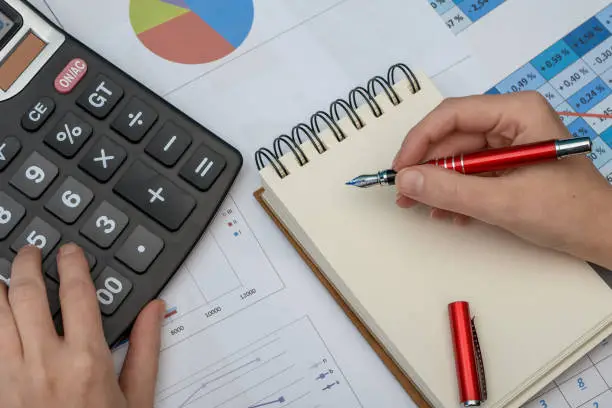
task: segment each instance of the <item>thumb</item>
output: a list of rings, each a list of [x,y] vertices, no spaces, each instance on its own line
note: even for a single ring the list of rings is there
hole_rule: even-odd
[[[416,168],[408,168],[399,172],[396,177],[396,187],[401,195],[431,207],[446,210],[454,213],[461,214],[489,223],[497,224],[500,219],[500,215],[505,213],[508,203],[507,186],[498,177],[483,177],[466,175],[453,171],[434,166],[424,166]]]
[[[130,407],[153,407],[156,382],[158,372],[159,356],[161,344],[161,325],[165,312],[165,305],[163,301],[157,300],[147,305],[138,316],[130,335],[129,348],[121,375],[119,379],[119,383]]]

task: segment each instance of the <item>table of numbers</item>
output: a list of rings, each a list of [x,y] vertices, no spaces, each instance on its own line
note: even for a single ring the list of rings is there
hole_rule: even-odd
[[[541,93],[557,111],[567,111],[581,113],[599,113],[612,114],[612,4],[588,20],[486,92],[488,94],[510,93],[527,90],[535,90]],[[524,407],[526,408],[612,408],[612,337],[600,344],[544,389]],[[566,126],[574,137],[591,137],[594,148],[590,157],[596,167],[612,184],[612,120],[595,118],[579,118],[572,116],[561,116]]]
[[[612,408],[612,337],[600,344],[544,389],[528,403],[523,408]]]
[[[507,93],[528,90],[536,90],[542,94],[557,111],[566,111],[582,113],[612,114],[612,4],[578,27],[486,92],[490,94]],[[574,137],[590,137],[593,142],[593,150],[590,158],[603,175],[612,183],[612,120],[596,118],[578,118],[574,116],[562,116],[564,123]]]
[[[464,30],[478,20],[506,1],[507,0],[429,0],[430,4],[443,19],[449,28],[456,34]]]

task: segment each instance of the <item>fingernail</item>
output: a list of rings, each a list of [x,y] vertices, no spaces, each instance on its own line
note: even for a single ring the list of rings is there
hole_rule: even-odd
[[[408,170],[399,173],[397,179],[397,183],[402,194],[410,196],[416,196],[420,194],[423,189],[424,181],[424,176],[418,171]]]
[[[77,245],[73,243],[69,243],[62,246],[60,250],[60,254],[61,256],[65,256],[70,255],[76,253],[79,249]]]

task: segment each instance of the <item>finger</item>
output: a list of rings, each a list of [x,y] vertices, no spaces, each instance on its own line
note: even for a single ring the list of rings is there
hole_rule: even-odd
[[[90,268],[81,248],[74,244],[66,244],[60,248],[57,259],[60,282],[59,294],[62,313],[64,336],[68,342],[82,345],[89,348],[93,345],[102,345],[105,341],[102,326],[100,312],[95,292],[95,288],[90,275]]]
[[[433,208],[430,210],[430,214],[431,218],[439,220],[445,220],[454,215],[449,211],[437,208]]]
[[[22,356],[22,349],[18,331],[10,306],[8,299],[8,287],[0,280],[0,361],[7,362],[18,359]]]
[[[404,208],[405,209],[410,208],[418,204],[417,201],[414,200],[410,198],[404,196],[398,193],[398,197],[397,198],[396,203],[400,208]]]
[[[508,208],[512,202],[512,197],[504,179],[487,177],[469,176],[433,166],[418,166],[420,167],[402,170],[396,177],[397,190],[403,195],[431,207],[475,218],[491,223],[497,223],[501,221],[500,217],[509,212]]]
[[[551,107],[538,92],[526,92],[518,94],[496,95],[481,95],[459,98],[450,98],[445,100],[409,132],[396,158],[393,168],[398,169],[418,163],[424,156],[430,147],[456,132],[486,135],[488,145],[498,147],[509,144],[529,125],[534,125],[536,129],[534,133],[542,137],[551,137],[536,130],[543,129],[545,125],[550,126],[550,119],[559,120],[551,111]]]
[[[154,403],[155,387],[157,379],[161,341],[161,325],[165,312],[164,302],[158,300],[150,303],[139,315],[133,327],[129,341],[130,345],[120,377],[119,382],[130,407],[152,407]]]
[[[477,151],[487,147],[487,142],[486,137],[482,134],[475,133],[473,134],[466,134],[458,133],[451,136],[437,144],[431,145],[425,155],[424,159],[427,160],[442,158]]]
[[[52,320],[44,281],[41,269],[41,252],[37,247],[29,246],[20,250],[13,262],[9,292],[9,301],[25,355],[40,353],[42,349],[49,346],[51,342],[58,339]]]

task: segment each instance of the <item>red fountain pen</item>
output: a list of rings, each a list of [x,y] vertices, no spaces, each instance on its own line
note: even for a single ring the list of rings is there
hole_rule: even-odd
[[[587,137],[558,140],[554,139],[547,141],[487,150],[466,154],[456,155],[444,158],[431,160],[421,164],[430,164],[465,174],[474,174],[505,170],[559,159],[573,155],[590,153],[592,148],[592,141]],[[371,187],[377,185],[394,185],[396,173],[394,170],[384,170],[375,174],[361,175],[345,183],[348,185],[363,188]]]

